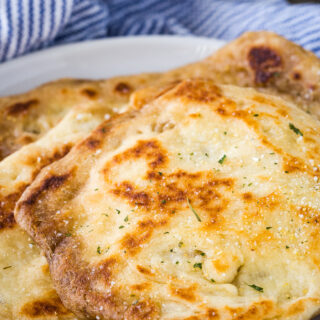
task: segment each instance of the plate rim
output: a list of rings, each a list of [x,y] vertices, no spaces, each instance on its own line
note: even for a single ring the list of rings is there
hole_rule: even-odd
[[[173,42],[173,40],[176,45],[176,41],[181,42],[198,42],[198,44],[210,44],[210,42],[214,42],[224,44],[228,42],[221,39],[207,37],[191,36],[167,35],[136,35],[134,36],[123,36],[104,38],[88,40],[56,45],[27,53],[23,55],[9,60],[4,62],[0,63],[0,70],[9,65],[22,62],[31,58],[35,58],[38,56],[43,56],[51,54],[58,53],[65,50],[74,50],[77,48],[81,49],[81,48],[94,45],[100,45],[105,43],[109,44],[113,42],[119,44],[127,44],[131,42],[145,42],[143,41],[152,42],[164,41]]]

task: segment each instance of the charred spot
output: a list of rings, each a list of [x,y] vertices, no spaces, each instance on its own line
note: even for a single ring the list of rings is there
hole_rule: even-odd
[[[145,241],[151,237],[152,233],[152,229],[151,229],[144,231],[140,229],[136,233],[128,235],[125,235],[121,242],[121,246],[122,248],[128,250],[129,254],[134,254],[138,252],[141,248],[140,245],[144,243]]]
[[[190,100],[200,102],[206,103],[210,103],[222,97],[222,94],[220,88],[210,81],[196,80],[188,80],[179,85],[178,86],[174,93],[175,96],[180,97],[185,97]]]
[[[282,64],[281,58],[276,51],[268,47],[259,46],[261,47],[252,47],[248,54],[248,58],[250,66],[255,72],[255,82],[258,84],[264,84],[268,82],[271,77],[276,76]]]
[[[225,114],[226,116],[226,112],[227,113],[225,109],[221,107],[218,107],[216,111],[218,112],[216,113],[220,113],[219,114],[224,116]]]
[[[160,143],[156,140],[140,140],[134,147],[129,149],[122,153],[117,155],[113,158],[111,162],[107,163],[104,169],[104,173],[107,174],[115,165],[119,165],[124,162],[134,159],[144,158],[148,161],[148,165],[153,169],[163,167],[167,161],[166,151],[161,147]]]
[[[20,191],[6,196],[4,198],[0,199],[0,231],[7,228],[13,228],[16,224],[13,213],[16,201],[18,200],[26,186],[21,186]]]
[[[115,86],[114,90],[119,93],[124,95],[128,94],[133,91],[133,88],[128,84],[124,82],[120,82]]]
[[[117,261],[115,257],[111,257],[107,259],[98,264],[97,268],[95,269],[97,272],[97,274],[93,273],[92,274],[93,278],[102,276],[106,282],[109,282],[111,279],[112,275],[112,271]]]
[[[284,171],[288,173],[303,171],[305,171],[305,166],[303,162],[299,158],[293,157],[289,157],[285,159],[284,158],[283,169]]]
[[[194,287],[182,288],[177,288],[173,286],[170,286],[170,290],[171,294],[184,300],[190,301],[191,302],[196,300],[196,298],[194,292],[195,288]]]
[[[155,222],[154,221],[150,219],[151,220],[141,221],[139,222],[139,226],[142,228],[151,228],[156,226]]]
[[[149,195],[145,192],[144,191],[136,192],[133,187],[129,182],[122,182],[118,187],[118,188],[113,190],[112,193],[118,196],[120,196],[119,195],[128,199],[134,205],[148,206],[150,202]]]
[[[22,308],[20,313],[28,317],[35,317],[33,318],[44,316],[49,316],[53,315],[60,316],[70,314],[70,313],[63,305],[59,298],[55,297],[57,298],[46,299],[42,299],[37,301],[30,302],[24,305]]]
[[[293,79],[295,80],[299,80],[303,77],[302,76],[299,72],[294,72],[293,75]]]
[[[93,99],[97,97],[98,93],[98,92],[91,88],[86,88],[82,90],[81,93],[87,97],[91,99]]]
[[[212,308],[209,308],[207,311],[207,316],[209,320],[218,319],[219,319],[219,314],[217,310]]]
[[[142,319],[158,319],[159,317],[160,312],[159,310],[159,306],[155,306],[152,302],[139,301],[135,303],[134,303],[130,306],[129,306],[125,312],[123,319],[141,320]]]
[[[136,267],[139,272],[146,275],[151,276],[153,275],[151,271],[147,268],[139,265],[136,266],[138,267]]]
[[[86,144],[89,149],[93,150],[99,147],[101,143],[101,141],[97,139],[92,138],[88,138],[86,142]]]
[[[246,201],[250,201],[254,198],[253,197],[252,193],[248,192],[247,192],[242,195],[244,200]]]
[[[6,213],[0,212],[0,230],[7,228],[12,228],[14,227],[16,223],[15,221],[13,212]]]
[[[63,174],[65,175],[57,176],[53,176],[49,177],[43,181],[41,185],[21,204],[24,205],[33,205],[37,199],[41,194],[42,193],[51,189],[56,189],[60,187],[68,178],[70,174]]]
[[[8,114],[12,116],[16,116],[21,114],[25,114],[30,108],[38,104],[40,100],[34,99],[24,102],[19,102],[12,105],[8,107]]]
[[[304,221],[304,222],[309,224],[310,223],[317,225],[319,225],[320,221],[320,211],[311,207],[304,205],[306,206],[302,206],[296,207],[292,206],[291,209],[294,212],[296,212],[298,217]]]
[[[143,291],[149,288],[150,288],[151,284],[150,283],[146,283],[147,282],[143,283],[137,284],[131,286],[131,289],[134,290],[139,291]]]

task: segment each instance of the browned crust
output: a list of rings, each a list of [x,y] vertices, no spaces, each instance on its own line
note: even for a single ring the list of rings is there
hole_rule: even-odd
[[[179,80],[191,77],[203,77],[214,80],[219,83],[234,84],[241,86],[256,87],[282,96],[293,101],[318,118],[320,117],[320,63],[317,57],[299,46],[272,32],[262,31],[258,32],[249,32],[227,45],[207,59],[203,61],[162,74],[149,74],[142,75],[140,80],[134,82],[133,77],[120,77],[114,81],[113,91],[104,91],[105,86],[110,80],[97,81],[68,79],[61,80],[44,85],[28,93],[0,99],[0,160],[24,145],[36,140],[44,134],[40,128],[30,129],[40,115],[47,117],[50,126],[54,126],[70,107],[87,100],[97,101],[99,97],[105,100],[106,94],[114,95],[119,99],[127,102],[131,93],[137,89],[153,85],[163,87],[167,87]],[[54,112],[62,115],[55,117],[53,123],[48,105],[49,100],[59,106]]]
[[[261,86],[271,90],[271,92],[280,92],[285,91],[283,95],[297,101],[304,109],[306,105],[312,106],[308,111],[318,116],[319,92],[318,78],[315,77],[316,73],[314,70],[319,70],[319,60],[313,55],[304,51],[299,47],[284,39],[274,34],[261,32],[258,38],[256,33],[246,34],[234,43],[232,43],[210,58],[202,65],[209,68],[202,72],[206,75],[210,74],[210,68],[212,68],[212,74],[206,77],[217,77],[218,81],[221,76],[222,82],[231,83],[247,86]],[[97,95],[96,91],[90,87],[82,90],[82,94],[90,99],[96,99]],[[228,52],[234,52],[239,55],[234,57],[230,61],[226,59],[224,63],[216,63],[222,56],[228,56]],[[117,84],[114,89],[119,95],[128,98],[128,94],[132,89],[119,89]],[[87,147],[94,149],[99,147],[99,141],[87,139]],[[293,54],[298,58],[298,62],[289,65],[287,61]],[[229,72],[222,68],[229,68],[237,70],[234,74],[229,76]],[[253,45],[256,38],[263,39],[257,45]],[[171,74],[169,72],[163,79],[158,81],[165,83],[166,78]],[[304,66],[309,64],[315,66],[314,68],[305,68]],[[188,72],[186,68],[186,73],[193,73],[191,65]],[[311,93],[308,98],[300,93]],[[217,97],[218,93],[213,97],[207,97],[206,99],[213,99]],[[61,239],[58,242],[55,238],[54,244],[60,243]],[[99,131],[105,130],[105,127],[101,127]],[[247,72],[245,77],[240,76]],[[178,80],[181,74],[175,77]],[[247,45],[249,41],[253,46]],[[173,72],[170,76],[174,79]],[[57,184],[53,183],[53,187],[57,185],[61,182]],[[297,71],[295,68],[302,68]],[[21,113],[27,112],[27,109]],[[248,46],[251,50],[247,49]]]
[[[208,73],[211,71],[216,74],[218,82],[248,87],[256,87],[292,100],[305,110],[319,118],[320,114],[320,61],[317,56],[292,42],[272,32],[262,31],[257,32],[249,32],[245,33],[240,37],[227,45],[208,58],[207,62],[209,66]]]
[[[66,309],[63,305],[60,300],[56,295],[55,297],[49,298],[45,298],[26,303],[21,309],[20,314],[27,317],[32,318],[44,317],[49,316],[58,316],[56,315],[62,316],[71,315],[71,312]]]
[[[99,145],[106,150],[113,150],[122,137],[128,135],[131,122],[150,112],[151,105],[144,108],[128,112],[100,125],[89,137],[78,144],[66,157],[43,170],[33,183],[22,196],[16,207],[16,217],[20,225],[32,236],[45,252],[49,262],[51,274],[59,294],[66,306],[72,310],[76,315],[91,318],[98,316],[102,319],[158,319],[161,315],[156,302],[146,299],[133,304],[110,287],[110,294],[106,295],[94,289],[92,284],[99,280],[110,286],[114,273],[122,262],[119,255],[110,257],[93,268],[82,259],[76,236],[67,236],[70,231],[56,214],[55,209],[63,206],[64,201],[69,201],[76,196],[89,177],[89,172],[80,168],[93,165],[93,161],[89,156],[93,150],[88,141],[98,141]],[[219,222],[219,215],[215,215],[227,206],[217,188],[222,187],[227,189],[233,187],[233,181],[229,179],[217,179],[213,181],[211,177],[203,177],[201,172],[192,173],[189,186],[182,182],[183,190],[170,184],[170,174],[165,178],[169,185],[161,184],[165,192],[171,192],[169,198],[161,198],[160,189],[139,190],[133,185],[119,185],[112,191],[115,195],[135,204],[148,211],[160,210],[167,218],[174,209],[174,204],[186,200],[197,191],[199,197],[197,207],[206,208],[212,204],[208,199],[221,199],[221,204],[210,208],[209,212],[214,212],[210,221],[206,221],[206,228],[210,228]],[[147,176],[156,182],[160,179],[159,169],[165,165],[167,157],[161,146],[155,140],[140,141],[133,147],[115,156],[103,168],[104,177],[108,182],[108,174],[113,167],[125,160],[144,157],[148,166]],[[223,112],[212,109],[222,117],[239,117],[255,129],[254,124],[250,122],[249,116],[235,110],[235,103],[220,95],[210,96],[211,89],[215,88],[214,84],[208,84],[202,80],[193,80],[184,82],[165,94],[167,98],[184,98],[185,88],[194,88],[194,94],[188,93],[189,99],[201,103],[211,102],[220,99],[225,108]],[[153,220],[140,222],[139,229],[132,237],[125,238],[122,244],[124,249],[131,250],[130,254],[134,255],[136,247],[148,238],[153,229],[157,227]],[[230,309],[230,314],[237,311],[239,319],[256,319],[263,316],[275,307],[265,299],[247,310]],[[192,290],[185,288],[172,288],[171,291],[180,298],[187,301],[193,301],[195,297]],[[218,311],[209,310],[207,314],[193,319],[220,319]],[[172,172],[175,183],[189,174],[186,172]],[[151,276],[153,275],[146,267],[138,266],[138,272]],[[255,201],[250,193],[244,193],[243,197],[246,202]],[[151,202],[149,194],[154,195],[159,190],[158,198],[153,198]],[[263,206],[263,199],[259,199],[258,203]],[[277,205],[276,200],[274,204],[268,202],[268,206]],[[202,190],[196,180],[201,181]],[[198,95],[201,91],[205,99]],[[269,141],[261,141],[265,144],[269,145]],[[51,184],[46,181],[59,181]],[[220,92],[217,87],[213,92]],[[161,105],[156,110],[160,113]]]

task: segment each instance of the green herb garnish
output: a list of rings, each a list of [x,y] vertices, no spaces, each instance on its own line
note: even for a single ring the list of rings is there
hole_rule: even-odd
[[[262,292],[264,292],[263,288],[258,286],[254,284],[250,285],[247,285],[257,291]]]
[[[188,198],[187,199],[187,203],[190,209],[194,214],[196,218],[200,223],[201,221],[201,219],[195,210],[192,206]]]
[[[272,228],[273,227],[270,226],[266,227],[266,230],[268,230]]]
[[[121,211],[117,209],[116,210],[117,214],[120,214]]]
[[[202,268],[202,263],[196,263],[192,266],[195,268],[203,269]]]
[[[97,248],[97,253],[100,254],[101,254],[101,247],[99,245]]]
[[[118,229],[121,229],[125,227],[122,225],[118,227],[120,228]]]
[[[226,155],[225,154],[222,156],[223,157],[219,159],[218,162],[222,165],[225,159],[226,159]]]
[[[293,131],[298,135],[303,136],[303,133],[296,127],[291,123],[289,123],[289,128]]]
[[[128,222],[128,217],[127,215],[124,219],[125,222]]]

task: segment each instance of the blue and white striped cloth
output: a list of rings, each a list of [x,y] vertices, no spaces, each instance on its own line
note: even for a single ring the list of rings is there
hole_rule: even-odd
[[[320,3],[290,4],[285,0],[0,0],[0,62],[5,61],[32,51],[55,45],[97,38],[132,35],[163,34],[191,35],[213,37],[229,40],[238,36],[246,30],[272,30],[302,45],[320,56]]]

